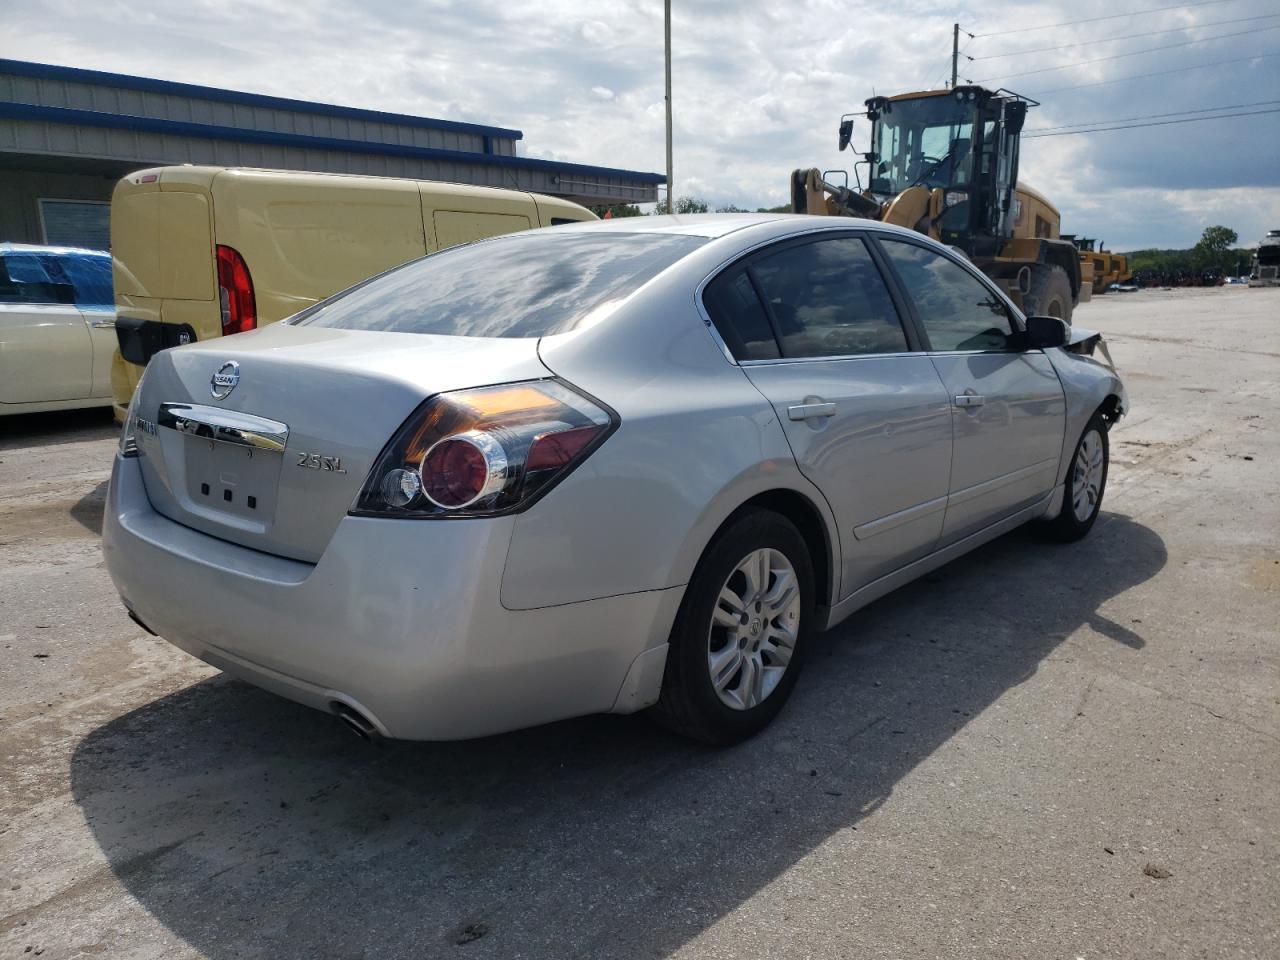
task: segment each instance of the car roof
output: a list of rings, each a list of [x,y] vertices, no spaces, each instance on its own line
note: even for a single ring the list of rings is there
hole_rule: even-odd
[[[773,225],[775,229],[769,232],[781,236],[799,229],[809,230],[817,228],[842,229],[870,229],[922,238],[918,232],[877,221],[839,216],[833,217],[804,214],[770,213],[716,213],[712,214],[687,214],[629,217],[561,224],[549,229],[562,232],[587,230],[629,233],[675,234],[717,239],[744,229]]]
[[[99,257],[110,257],[109,252],[98,249],[80,248],[63,246],[41,245],[10,242],[0,242],[0,254],[9,253],[37,253],[66,255],[70,254]]]

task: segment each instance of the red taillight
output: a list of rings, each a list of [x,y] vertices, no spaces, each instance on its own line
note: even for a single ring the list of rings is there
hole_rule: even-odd
[[[243,257],[234,249],[225,245],[216,245],[218,283],[223,335],[229,335],[247,331],[256,328],[256,307],[252,279]]]
[[[593,424],[591,425],[538,436],[533,442],[526,459],[526,470],[531,472],[549,469],[558,469],[568,464],[590,443],[599,435],[600,428]]]
[[[499,443],[485,433],[469,431],[439,440],[423,457],[420,468],[422,491],[431,502],[444,509],[460,509],[501,490],[506,479],[507,463],[505,452]]]
[[[539,380],[449,392],[428,400],[401,428],[375,464],[352,510],[356,514],[403,517],[486,516],[522,510],[588,457],[619,424],[615,414],[558,380]]]

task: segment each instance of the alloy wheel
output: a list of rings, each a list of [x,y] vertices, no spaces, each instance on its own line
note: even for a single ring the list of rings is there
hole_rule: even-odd
[[[713,612],[708,634],[707,659],[711,682],[721,702],[735,710],[748,710],[763,702],[776,689],[786,672],[796,645],[800,623],[801,597],[795,569],[790,560],[779,550],[766,547],[751,552],[737,564],[721,588]]]
[[[1097,429],[1090,429],[1083,436],[1073,465],[1072,494],[1072,504],[1074,515],[1079,522],[1084,523],[1088,521],[1095,511],[1101,496],[1101,485],[1103,481],[1104,455],[1102,439]]]

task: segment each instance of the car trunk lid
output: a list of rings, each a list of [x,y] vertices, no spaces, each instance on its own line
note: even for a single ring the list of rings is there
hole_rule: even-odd
[[[358,493],[380,451],[400,425],[427,397],[443,391],[550,376],[536,352],[536,340],[465,338],[274,325],[256,332],[160,352],[149,366],[135,413],[143,425],[135,431],[148,496],[157,511],[178,523],[244,546],[307,562],[316,562]]]

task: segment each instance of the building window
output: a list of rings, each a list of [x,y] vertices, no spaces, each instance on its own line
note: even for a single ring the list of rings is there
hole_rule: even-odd
[[[109,222],[110,206],[109,202],[69,200],[41,198],[39,204],[44,243],[57,246],[66,246],[108,250],[110,241]]]

